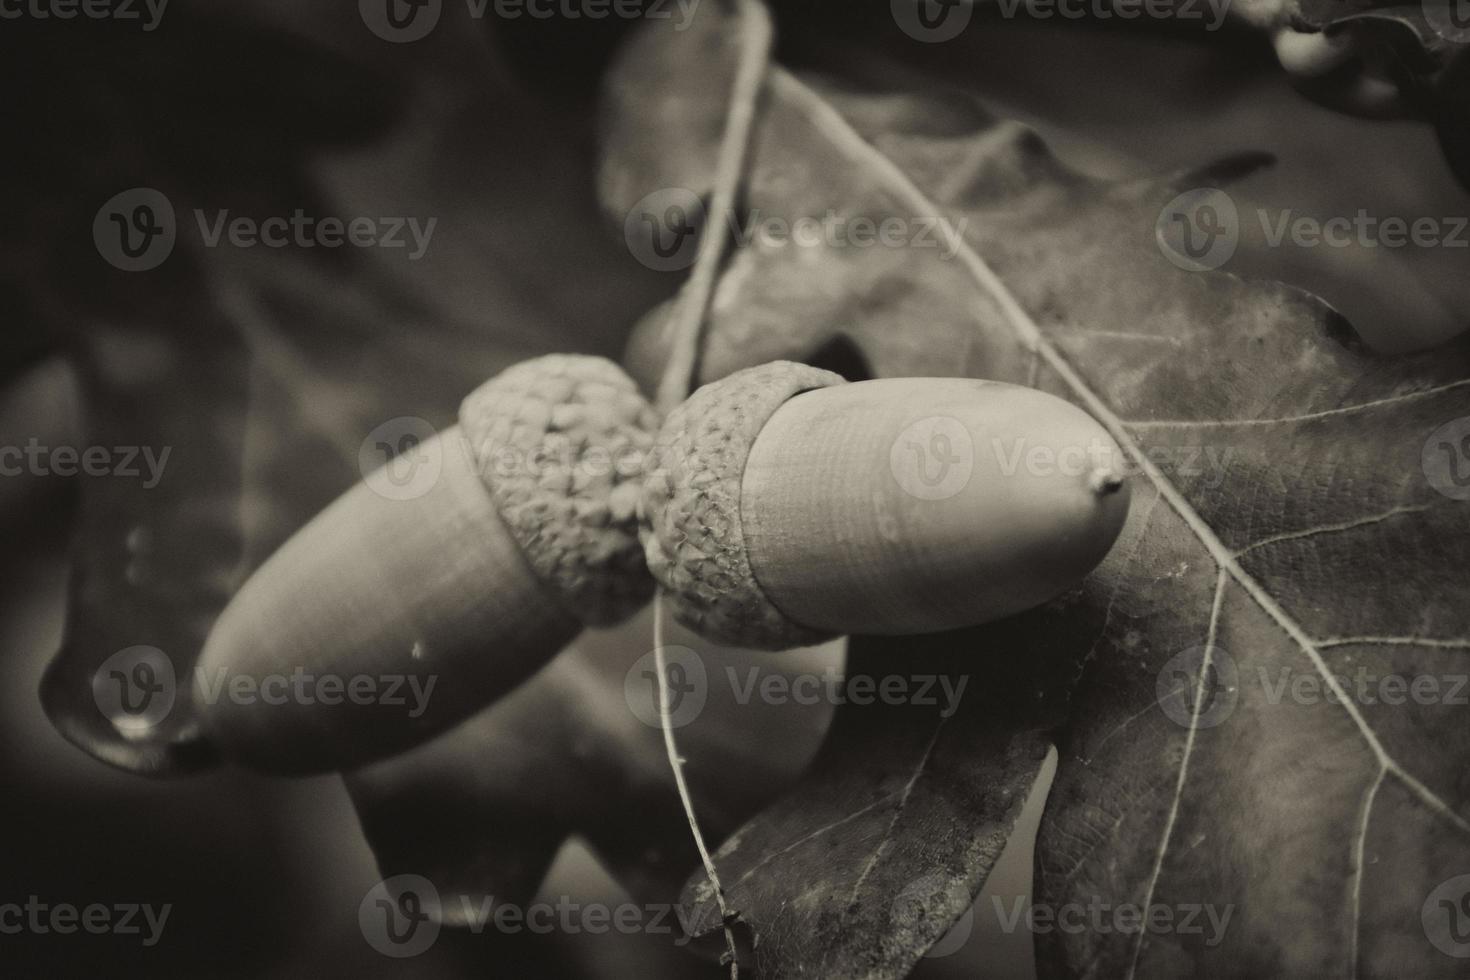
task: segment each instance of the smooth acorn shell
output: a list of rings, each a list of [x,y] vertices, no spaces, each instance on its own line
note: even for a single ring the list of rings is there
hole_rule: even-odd
[[[201,702],[206,732],[227,757],[255,768],[282,773],[305,773],[350,767],[409,748],[445,730],[504,693],[540,667],[580,631],[581,624],[536,575],[496,509],[476,467],[471,450],[456,425],[425,441],[419,449],[442,459],[440,475],[427,492],[412,499],[389,499],[372,490],[371,480],[357,484],[294,535],[251,576],[218,619],[199,661],[194,694]],[[283,676],[289,681],[298,671],[318,678],[309,701],[296,696],[291,686],[281,704],[233,695],[230,686]],[[335,676],[340,704],[327,704],[317,697],[323,675]],[[346,695],[356,677],[359,691],[376,694],[361,705]]]
[[[1129,490],[1120,477],[1124,457],[1106,430],[1084,411],[1057,397],[1026,387],[968,379],[908,378],[861,382],[806,391],[785,401],[765,423],[751,448],[741,482],[740,513],[751,568],[766,597],[797,625],[832,633],[915,634],[975,625],[1035,607],[1074,586],[1102,560],[1116,539],[1128,514]]]

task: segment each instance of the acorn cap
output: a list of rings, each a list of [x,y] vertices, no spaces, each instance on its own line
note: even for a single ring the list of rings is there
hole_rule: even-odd
[[[654,585],[644,568],[636,515],[642,472],[658,426],[658,414],[620,367],[605,358],[573,355],[549,355],[513,365],[464,398],[459,423],[497,509],[538,576],[562,597],[570,611],[588,625],[610,625],[624,619],[649,601]]]
[[[741,519],[741,482],[751,447],[764,425],[781,405],[800,392],[847,383],[840,375],[794,362],[777,361],[750,368],[699,389],[667,418],[659,435],[655,466],[642,483],[643,550],[650,572],[666,589],[675,619],[708,638],[725,644],[777,649],[816,644],[838,634],[814,630],[791,621],[765,594],[752,571]]]

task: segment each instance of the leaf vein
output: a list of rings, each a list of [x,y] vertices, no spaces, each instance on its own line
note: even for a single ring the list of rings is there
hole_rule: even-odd
[[[1322,525],[1295,531],[1281,533],[1264,538],[1236,551],[1234,555],[1238,558],[1252,551],[1275,544],[1293,540],[1313,537],[1325,534],[1337,533],[1377,524],[1398,516],[1420,513],[1430,509],[1430,505],[1398,506],[1382,513],[1338,523]]]

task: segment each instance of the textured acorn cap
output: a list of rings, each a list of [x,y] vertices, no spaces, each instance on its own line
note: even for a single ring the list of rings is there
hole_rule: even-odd
[[[620,367],[602,357],[552,354],[514,365],[482,385],[461,403],[460,426],[474,454],[477,468],[499,512],[538,576],[558,593],[578,619],[590,625],[608,625],[624,619],[650,600],[654,585],[644,566],[636,513],[642,473],[658,427],[658,414]]]
[[[768,419],[786,400],[804,391],[847,383],[840,375],[794,362],[779,361],[744,370],[697,390],[685,403],[671,413],[659,433],[655,467],[644,480],[642,494],[642,541],[648,568],[667,591],[675,619],[706,637],[725,644],[776,649],[815,644],[836,635],[809,629],[790,620],[767,597],[754,575],[747,550],[740,509],[742,475],[753,443]]]

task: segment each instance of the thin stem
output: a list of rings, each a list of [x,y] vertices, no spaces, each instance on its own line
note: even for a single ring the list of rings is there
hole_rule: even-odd
[[[665,415],[684,401],[694,383],[703,327],[726,246],[725,230],[732,226],[737,192],[744,167],[757,103],[766,75],[773,34],[770,16],[761,0],[734,0],[740,35],[740,52],[715,173],[709,214],[703,228],[694,268],[675,302],[671,352],[657,391],[657,405]],[[739,979],[738,953],[731,924],[734,920],[716,868],[701,831],[684,775],[671,720],[671,702],[663,640],[663,593],[660,588],[654,600],[654,643],[660,702],[660,723],[677,790],[721,915],[731,980]]]
[[[654,598],[654,625],[655,663],[658,680],[660,721],[665,745],[677,788],[696,846],[713,889],[723,922],[732,980],[738,980],[737,951],[732,930],[730,926],[731,916],[716,866],[706,844],[694,810],[693,803],[683,772],[683,760],[678,751],[673,732],[671,713],[671,692],[668,685],[668,672],[663,633],[663,592],[659,589]]]
[[[740,55],[726,117],[726,124],[718,156],[709,214],[704,225],[694,266],[675,303],[672,349],[657,392],[658,408],[667,413],[686,398],[695,378],[702,328],[726,246],[726,229],[732,226],[736,196],[750,140],[756,105],[765,78],[773,34],[769,14],[761,0],[735,0],[740,32]]]

